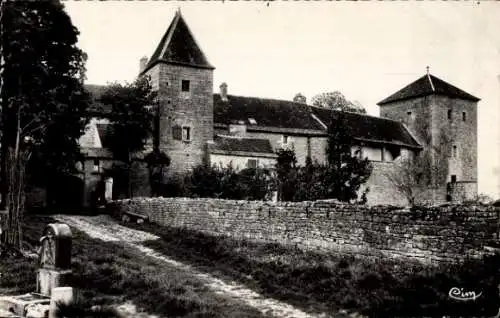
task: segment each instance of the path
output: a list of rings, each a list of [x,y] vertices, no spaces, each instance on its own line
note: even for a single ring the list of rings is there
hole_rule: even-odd
[[[226,282],[207,273],[203,273],[186,264],[176,261],[149,248],[140,243],[144,241],[159,239],[159,237],[142,231],[134,230],[118,224],[111,218],[103,215],[93,217],[81,216],[58,215],[53,217],[59,221],[84,232],[91,237],[107,241],[123,242],[127,245],[139,250],[148,256],[159,260],[178,269],[189,273],[202,281],[215,293],[222,294],[226,296],[255,308],[263,313],[282,318],[294,318],[333,317],[327,314],[315,315],[309,314],[286,303],[273,299],[264,296],[251,290],[246,286],[232,282]]]

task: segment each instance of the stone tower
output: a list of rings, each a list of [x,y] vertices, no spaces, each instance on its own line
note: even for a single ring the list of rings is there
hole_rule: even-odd
[[[209,62],[200,48],[180,12],[177,11],[174,18],[153,54],[141,71],[140,75],[149,75],[153,87],[158,93],[158,147],[171,158],[170,172],[184,172],[201,163],[206,159],[206,152],[207,142],[213,140],[213,72],[214,68]]]
[[[452,85],[432,75],[428,71],[425,75],[378,103],[381,117],[389,118],[404,123],[423,147],[423,155],[428,159],[431,184],[418,200],[424,202],[440,203],[448,201],[461,201],[474,198],[477,194],[477,103],[479,99]]]

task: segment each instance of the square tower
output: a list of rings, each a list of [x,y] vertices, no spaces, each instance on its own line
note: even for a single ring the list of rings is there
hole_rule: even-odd
[[[171,158],[171,163],[169,171],[183,173],[204,162],[206,155],[207,142],[213,139],[213,72],[214,68],[209,62],[200,48],[180,12],[177,11],[173,20],[150,59],[146,62],[142,62],[143,66],[140,75],[150,75],[152,87],[158,92],[158,114],[156,139],[157,146]]]
[[[425,148],[420,156],[425,156],[429,163],[429,171],[432,181],[421,201],[427,202],[440,203],[448,201],[461,201],[476,198],[477,190],[477,103],[480,99],[426,72],[427,74],[378,103],[381,117],[389,118],[404,123],[419,142]]]

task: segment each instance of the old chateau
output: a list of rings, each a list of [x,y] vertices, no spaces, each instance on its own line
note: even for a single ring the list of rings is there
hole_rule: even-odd
[[[256,97],[237,96],[230,94],[230,86],[222,82],[219,92],[213,93],[213,74],[215,67],[210,64],[195,39],[181,13],[177,12],[173,20],[150,58],[141,58],[139,76],[149,75],[154,89],[158,92],[160,112],[159,146],[172,160],[169,172],[183,172],[208,160],[212,164],[231,164],[240,169],[247,167],[273,167],[276,158],[275,149],[282,147],[294,147],[299,164],[303,165],[307,156],[321,162],[325,161],[326,133],[331,111],[306,104],[305,98],[296,102]],[[426,201],[435,203],[463,200],[477,195],[477,98],[427,72],[417,80],[379,102],[380,118],[356,113],[347,113],[347,121],[363,153],[373,164],[373,172],[367,185],[370,189],[368,196],[368,204],[406,204],[405,198],[392,188],[385,176],[387,171],[394,168],[394,164],[406,155],[430,149],[438,149],[444,155],[432,160],[432,165],[442,167],[447,174],[439,184],[426,192]],[[89,204],[91,195],[101,178],[101,172],[114,162],[107,146],[108,122],[103,114],[93,119],[80,143],[87,158],[81,168],[81,176],[83,180],[82,199],[85,205]],[[92,92],[96,106],[104,86],[87,85],[87,89]],[[149,195],[148,182],[137,182],[135,195]],[[148,180],[147,171],[136,174],[136,179]]]

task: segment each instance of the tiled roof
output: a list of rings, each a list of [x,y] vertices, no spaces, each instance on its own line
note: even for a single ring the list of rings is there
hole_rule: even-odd
[[[192,66],[202,68],[214,69],[214,67],[210,64],[202,51],[198,45],[193,35],[179,11],[178,10],[173,20],[150,59],[143,72],[145,72],[156,64],[162,62]]]
[[[409,147],[421,148],[418,143],[401,123],[388,119],[361,114],[348,112],[344,112],[344,119],[351,135],[356,139],[363,141],[381,142],[408,146]],[[325,125],[329,125],[332,112],[338,112],[323,108],[312,107],[313,112]]]
[[[474,101],[479,101],[479,98],[476,97],[444,81],[430,74],[427,74],[388,97],[378,103],[378,105],[384,105],[391,102],[413,98],[427,96],[433,94],[442,95]]]
[[[210,145],[210,149],[212,153],[217,152],[241,152],[261,154],[273,154],[274,152],[269,140],[267,139],[263,139],[243,137],[233,136],[216,135],[214,138],[214,143]]]
[[[323,127],[311,116],[308,106],[290,101],[251,97],[247,97],[228,95],[228,102],[222,101],[219,94],[214,94],[214,123],[229,125],[241,121],[249,127],[253,125],[269,127],[317,130],[323,130]],[[256,124],[251,123],[249,119],[255,120]]]

